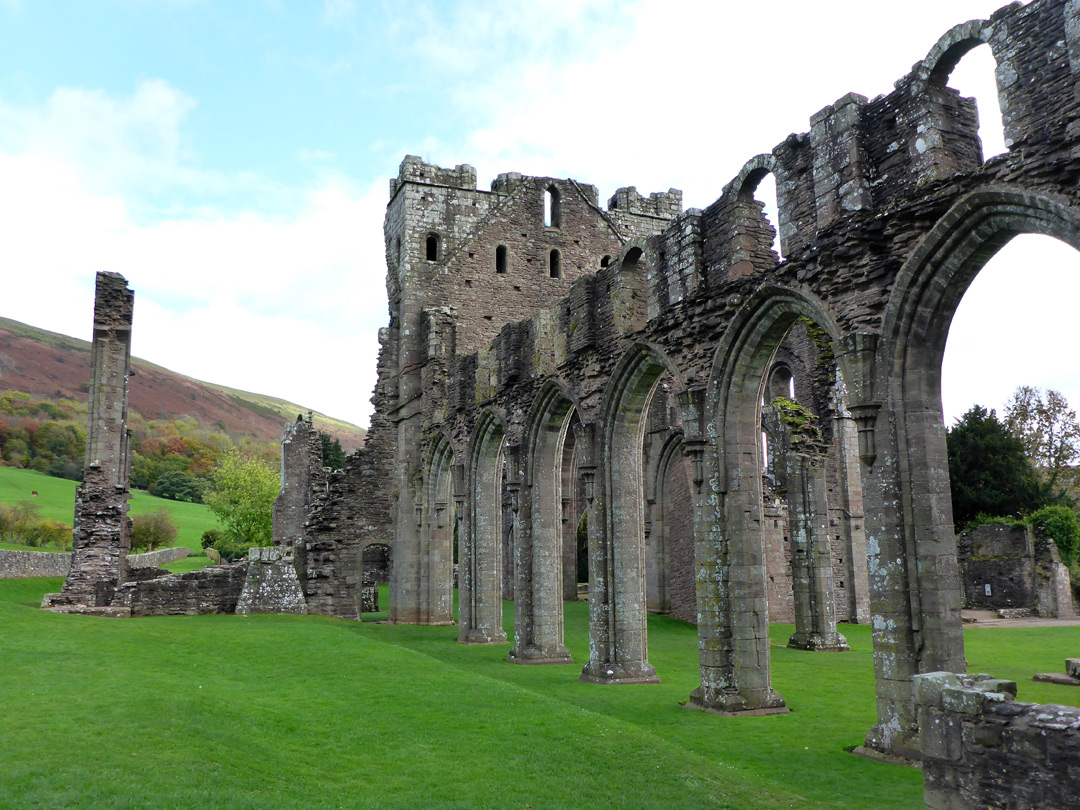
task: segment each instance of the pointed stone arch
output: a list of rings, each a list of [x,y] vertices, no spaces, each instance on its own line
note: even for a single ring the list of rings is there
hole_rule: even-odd
[[[916,674],[940,670],[961,672],[965,669],[956,550],[941,400],[941,363],[952,317],[965,292],[985,263],[1014,236],[1027,232],[1053,236],[1080,250],[1080,209],[1063,198],[1000,186],[988,186],[965,195],[929,230],[901,268],[883,319],[883,336],[855,335],[849,339],[852,360],[857,362],[852,408],[859,423],[866,507],[879,719],[867,742],[882,750],[914,750],[916,721],[911,701],[910,680]]]
[[[706,410],[716,442],[714,450],[705,454],[706,476],[712,499],[705,526],[699,530],[698,574],[699,634],[701,641],[701,685],[690,698],[696,706],[725,713],[773,713],[787,711],[782,696],[772,689],[769,661],[768,613],[762,530],[760,407],[767,369],[776,350],[794,322],[804,316],[821,325],[835,342],[840,332],[820,301],[806,292],[767,286],[758,290],[743,305],[717,349],[706,395]]]

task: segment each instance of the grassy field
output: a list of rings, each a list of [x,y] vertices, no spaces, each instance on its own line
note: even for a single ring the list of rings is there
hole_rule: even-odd
[[[57,478],[33,471],[0,467],[0,503],[15,503],[21,501],[30,501],[38,505],[41,516],[72,525],[76,482]],[[201,548],[201,536],[206,529],[221,528],[218,521],[204,505],[173,501],[156,497],[141,491],[134,491],[130,502],[130,515],[152,512],[163,507],[170,513],[179,529],[177,545],[197,550]]]
[[[815,655],[782,647],[792,627],[778,624],[772,628],[774,684],[793,709],[789,715],[768,718],[719,718],[679,707],[697,682],[695,629],[666,617],[649,617],[650,659],[665,682],[659,685],[599,686],[577,682],[578,667],[524,667],[503,662],[509,646],[464,647],[455,643],[456,630],[349,622],[313,616],[167,617],[120,620],[51,614],[37,609],[41,596],[61,584],[55,580],[0,580],[0,736],[5,742],[0,794],[9,808],[570,808],[861,808],[911,810],[922,807],[920,773],[853,757],[843,749],[860,743],[874,716],[869,628],[844,625],[852,653]],[[1080,697],[1070,688],[1029,682],[1034,671],[1058,671],[1080,645],[1080,628],[1042,628],[1027,630],[967,630],[970,667],[1018,679],[1021,699],[1067,703]],[[587,604],[567,604],[566,643],[580,664],[587,650]]]

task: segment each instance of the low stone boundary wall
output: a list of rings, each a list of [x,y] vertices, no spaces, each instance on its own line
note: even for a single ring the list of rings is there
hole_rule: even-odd
[[[134,568],[157,567],[187,557],[192,553],[190,549],[183,547],[171,547],[141,554],[129,555],[128,560],[130,567]]]
[[[993,807],[1002,810],[1065,810],[1075,807],[1080,791],[1080,708],[1015,702],[1016,684],[983,675],[958,675],[944,671],[914,676],[913,689],[918,716],[920,748],[923,754],[925,805],[928,810]]]
[[[36,577],[66,577],[69,571],[71,563],[71,555],[66,553],[42,552],[0,549],[0,579]]]
[[[0,579],[38,577],[67,577],[71,563],[71,553],[45,552],[0,549]],[[156,567],[187,557],[192,553],[190,549],[182,547],[172,547],[142,554],[129,555],[128,560],[131,568],[141,568]]]
[[[242,560],[225,566],[205,568],[181,574],[172,574],[142,581],[127,582],[119,587],[111,604],[113,608],[130,611],[130,616],[159,615],[189,615],[223,613],[234,613],[245,583],[248,561]]]

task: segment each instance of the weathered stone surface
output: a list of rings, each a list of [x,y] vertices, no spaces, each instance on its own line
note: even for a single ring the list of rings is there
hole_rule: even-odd
[[[25,551],[17,550],[0,550],[0,579],[31,577],[66,577],[69,572],[71,564],[71,555],[62,553]]]
[[[225,613],[234,613],[246,580],[248,561],[242,560],[225,566],[205,568],[180,574],[166,574],[142,581],[130,581],[119,587],[110,605],[111,615],[128,616],[169,615],[191,615]]]
[[[127,580],[131,530],[127,501],[129,496],[130,434],[126,426],[130,369],[130,339],[134,296],[123,277],[114,273],[97,273],[94,322],[84,479],[76,493],[72,563],[61,593],[46,595],[43,606],[57,611],[76,612],[85,607],[108,607],[115,589]]]
[[[1080,708],[1014,702],[1017,684],[976,675],[960,676],[950,673],[930,673],[913,677],[913,694],[919,718],[919,741],[922,757],[926,807],[938,810],[984,807],[1051,810],[1074,808],[1080,791]]]
[[[964,606],[973,609],[998,609],[1002,617],[1018,617],[1024,614],[1055,618],[1067,618],[1075,615],[1070,592],[1068,569],[1061,562],[1056,545],[1048,537],[1037,534],[1029,527],[1014,528],[1004,525],[985,525],[960,535],[958,539],[958,556],[964,592]]]
[[[72,554],[0,549],[0,578],[45,577],[67,576],[71,567]],[[128,556],[128,563],[131,570],[156,567],[189,556],[191,552],[188,548],[176,547]]]
[[[382,334],[371,442],[311,509],[303,540],[305,591],[311,610],[358,618],[362,550],[375,543],[390,546],[390,621],[447,622],[457,529],[460,642],[503,643],[502,598],[509,588],[515,600],[514,660],[559,656],[560,600],[570,593],[566,524],[587,514],[590,644],[583,677],[599,683],[650,680],[645,617],[649,609],[687,612],[686,584],[693,581],[701,679],[690,703],[709,711],[754,713],[783,710],[784,700],[770,685],[768,627],[773,604],[830,643],[838,620],[872,622],[878,717],[867,744],[901,757],[919,757],[919,724],[910,686],[917,673],[964,670],[960,568],[952,518],[939,377],[949,322],[967,286],[992,254],[1019,232],[1042,233],[1080,245],[1080,65],[1076,0],[1035,0],[953,28],[888,93],[872,99],[849,95],[827,106],[800,132],[749,160],[708,209],[683,211],[675,190],[645,197],[624,188],[602,210],[595,190],[571,180],[505,174],[481,192],[472,167],[441,168],[407,156],[393,181],[385,222],[390,322]],[[949,75],[962,53],[985,42],[994,53],[1009,153],[983,162],[975,104],[947,86]],[[825,472],[799,473],[790,492],[789,458],[773,458],[764,396],[783,366],[792,377],[791,401],[808,412],[816,429],[778,446],[819,459]],[[770,224],[753,192],[766,173],[775,174],[779,221]]]
[[[275,613],[288,614],[304,614],[308,612],[302,588],[296,572],[294,555],[292,547],[257,547],[249,549],[248,564],[244,585],[236,607],[236,613],[243,614]]]

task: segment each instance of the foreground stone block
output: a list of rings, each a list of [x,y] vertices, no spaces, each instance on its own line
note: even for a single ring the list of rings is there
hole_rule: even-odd
[[[249,549],[248,566],[244,585],[236,609],[237,614],[279,613],[288,614],[307,614],[307,608],[302,588],[296,570],[293,549],[283,547],[257,547]]]

